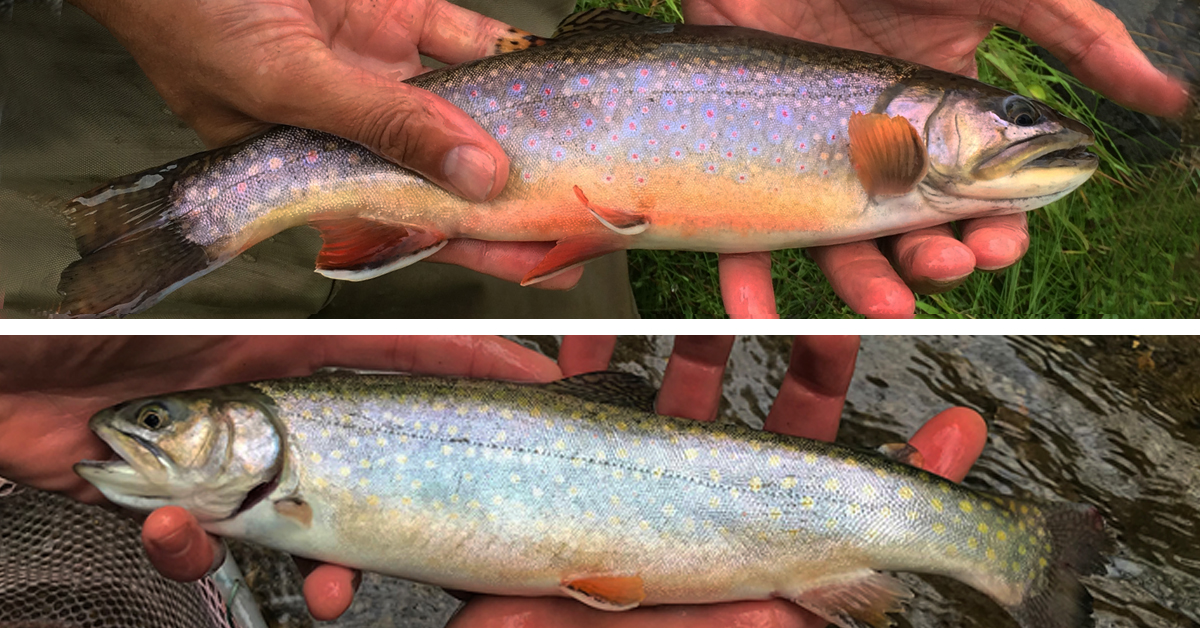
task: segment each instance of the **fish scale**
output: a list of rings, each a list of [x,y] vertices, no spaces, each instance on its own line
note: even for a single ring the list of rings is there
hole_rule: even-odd
[[[616,399],[621,389],[645,386],[624,374],[595,374],[545,386],[467,380],[342,374],[252,384],[139,402],[93,418],[93,428],[129,461],[138,455],[134,442],[155,442],[160,452],[186,448],[169,441],[194,429],[181,427],[162,435],[118,417],[152,408],[183,426],[226,417],[276,429],[278,446],[262,435],[239,445],[246,468],[264,470],[229,500],[235,511],[200,512],[205,529],[309,557],[470,591],[509,595],[568,595],[610,610],[641,604],[698,603],[786,597],[846,627],[890,609],[908,590],[877,569],[947,574],[983,590],[1025,622],[1023,613],[1049,627],[1077,625],[1075,572],[1095,568],[1095,511],[1075,505],[1046,505],[979,493],[915,468],[846,447],[731,426],[654,416],[643,402]],[[105,483],[104,472],[86,464],[79,470],[118,503],[131,503]],[[272,488],[262,501],[246,501],[255,482]],[[1051,612],[1038,606],[1049,595],[1065,595]],[[869,600],[863,607],[843,608],[847,594]],[[633,602],[607,592],[620,582]],[[161,487],[137,489],[140,496],[172,492]],[[103,469],[130,469],[125,463],[99,463]]]
[[[326,241],[316,269],[336,279],[364,280],[419,261],[454,239],[553,242],[556,246],[522,280],[531,284],[608,252],[633,248],[739,253],[832,244],[896,233],[966,217],[1027,211],[1065,195],[1089,178],[1098,160],[1081,149],[1093,141],[1090,130],[1043,105],[977,82],[895,59],[813,44],[749,29],[655,24],[594,33],[569,31],[561,40],[419,75],[407,83],[436,94],[467,113],[494,137],[511,160],[506,188],[490,202],[471,203],[347,140],[310,130],[280,127],[241,144],[134,174],[75,198],[66,210],[82,257],[63,272],[61,314],[118,315],[143,310],[179,286],[209,272],[263,239],[290,227],[311,223]],[[851,119],[870,119],[851,132]]]

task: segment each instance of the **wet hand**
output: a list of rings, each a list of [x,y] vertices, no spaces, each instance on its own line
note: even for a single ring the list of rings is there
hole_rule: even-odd
[[[793,0],[782,2],[730,0],[687,0],[682,9],[689,23],[737,25],[766,30],[810,41],[897,57],[969,76],[976,76],[975,49],[996,23],[1007,25],[1026,34],[1063,61],[1079,79],[1120,103],[1155,115],[1181,115],[1188,101],[1185,88],[1152,66],[1114,15],[1090,0],[1026,0],[1018,2],[989,2],[982,0]],[[872,317],[911,317],[916,309],[912,290],[926,294],[941,292],[963,283],[973,270],[999,270],[1016,262],[1030,246],[1024,214],[961,221],[961,242],[948,225],[915,231],[878,242],[861,242],[809,250],[839,296],[856,312]],[[775,306],[767,254],[735,256],[721,259],[722,293],[727,311],[734,317],[774,317]]]
[[[354,140],[394,162],[418,172],[449,191],[472,201],[491,200],[505,187],[510,163],[498,143],[465,113],[438,96],[400,82],[424,71],[419,53],[447,63],[460,63],[495,53],[496,40],[528,35],[510,32],[510,26],[440,0],[402,0],[380,4],[346,0],[217,0],[201,3],[165,3],[154,0],[72,0],[116,35],[135,59],[172,110],[189,124],[210,147],[233,144],[279,123],[314,129]],[[455,264],[518,282],[550,248],[546,243],[482,243],[455,239],[429,261]],[[538,286],[563,290],[577,283],[582,271],[577,269]]]
[[[529,381],[549,381],[562,377],[559,367],[548,357],[495,337],[352,336],[348,337],[61,337],[0,337],[0,435],[0,476],[37,488],[62,492],[91,504],[104,501],[97,489],[75,474],[71,467],[81,459],[104,460],[112,453],[87,427],[88,420],[98,411],[122,401],[164,393],[246,381],[307,375],[324,366]],[[200,578],[223,559],[221,545],[201,529],[195,518],[182,509],[169,507],[150,513],[143,527],[143,540],[152,563],[167,577],[188,582]],[[350,569],[328,565],[313,569],[305,584],[306,598],[317,618],[334,618],[349,606],[356,574]]]
[[[536,628],[556,626],[576,626],[583,628],[725,628],[730,627],[819,628],[827,622],[786,600],[754,601],[696,606],[675,605],[640,608],[617,613],[598,610],[568,599],[473,596],[449,624],[449,628]],[[767,430],[821,440],[834,440],[846,394],[850,384],[859,344],[858,337],[798,337],[793,345],[789,368],[764,426]],[[713,420],[717,416],[721,395],[721,384],[734,337],[679,336],[667,367],[656,405],[659,413],[698,420]],[[924,456],[924,469],[960,482],[981,453],[986,440],[986,425],[978,414],[966,408],[951,408],[934,416],[908,441]],[[613,346],[611,337],[564,338],[562,351],[571,355],[559,357],[565,371],[570,363],[574,373],[606,369]]]

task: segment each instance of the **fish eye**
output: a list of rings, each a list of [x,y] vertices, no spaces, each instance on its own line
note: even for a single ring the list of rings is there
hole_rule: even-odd
[[[157,430],[165,426],[169,419],[169,414],[166,408],[159,404],[151,404],[142,408],[139,412],[137,418],[139,425],[151,430]]]
[[[1015,95],[1009,97],[1005,100],[1003,105],[1006,118],[1011,122],[1020,126],[1025,127],[1032,126],[1040,120],[1041,116],[1035,107],[1028,99]]]

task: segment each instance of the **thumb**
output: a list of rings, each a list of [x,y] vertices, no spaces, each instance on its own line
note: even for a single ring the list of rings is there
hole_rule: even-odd
[[[508,176],[509,161],[498,143],[467,114],[437,95],[343,62],[327,49],[317,49],[313,63],[302,71],[302,76],[280,77],[283,91],[291,95],[276,102],[291,102],[286,123],[327,132],[361,143],[379,155],[417,172],[449,191],[469,200],[479,202],[494,198],[503,188]],[[304,102],[297,102],[296,85],[303,85]]]

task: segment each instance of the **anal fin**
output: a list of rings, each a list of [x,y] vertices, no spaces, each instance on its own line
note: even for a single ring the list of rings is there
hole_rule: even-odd
[[[643,582],[639,575],[586,575],[564,579],[560,585],[563,593],[597,609],[612,611],[628,610],[637,607],[645,598]]]
[[[627,236],[636,235],[645,231],[649,226],[649,220],[642,214],[618,209],[601,207],[590,202],[578,185],[573,187],[576,196],[585,207],[592,213],[594,217],[608,228],[618,234]]]
[[[311,221],[312,225],[319,229],[324,242],[316,263],[316,272],[333,279],[359,281],[373,278],[412,264],[426,258],[440,250],[448,241],[444,234],[432,229],[414,225],[386,223],[364,218],[354,217],[318,218]]]
[[[624,245],[617,238],[601,235],[581,235],[564,238],[557,243],[521,281],[521,286],[526,286],[544,281],[560,274],[580,264],[603,255],[624,249]]]
[[[823,583],[792,597],[792,601],[828,621],[842,628],[886,628],[893,625],[888,613],[902,611],[902,602],[912,597],[912,591],[895,577],[871,570],[863,570],[844,575],[836,580]]]

